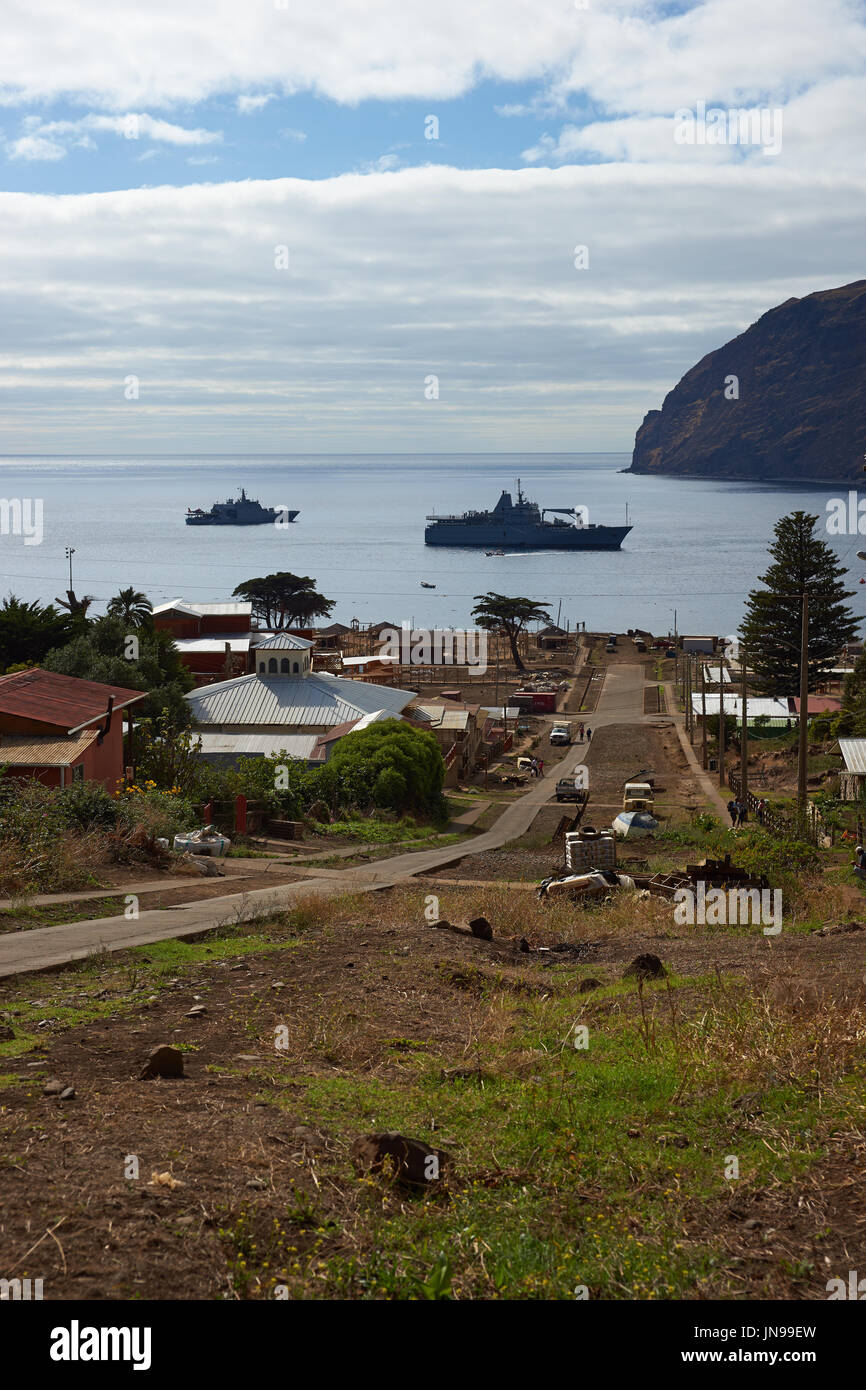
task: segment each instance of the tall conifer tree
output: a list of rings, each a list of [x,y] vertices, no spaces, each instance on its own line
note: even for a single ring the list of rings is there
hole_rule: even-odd
[[[758,582],[765,587],[750,591],[740,635],[747,648],[749,670],[755,672],[757,686],[768,696],[798,695],[803,592],[808,595],[809,688],[811,692],[836,663],[840,648],[855,636],[859,624],[846,602],[854,592],[845,588],[845,571],[829,544],[814,532],[819,517],[799,510],[780,519],[774,528],[775,540],[770,549],[771,565]]]

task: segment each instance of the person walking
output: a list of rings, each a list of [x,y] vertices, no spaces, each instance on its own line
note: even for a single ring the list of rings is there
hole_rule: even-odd
[[[759,825],[764,825],[764,816],[766,805],[765,799],[761,798],[758,803],[756,812]]]
[[[732,828],[736,826],[738,815],[738,808],[737,803],[732,797],[727,804],[727,808],[731,821]]]
[[[537,764],[538,770],[538,775],[541,776],[543,775],[544,763],[544,759],[539,759]]]
[[[592,734],[591,728],[588,727],[586,730],[586,739],[588,743],[591,742]]]
[[[740,813],[739,822],[740,826],[744,825],[748,820],[748,804],[745,800],[740,803]]]
[[[531,775],[537,778],[538,774],[538,763],[537,759],[534,755],[531,760],[530,767]]]

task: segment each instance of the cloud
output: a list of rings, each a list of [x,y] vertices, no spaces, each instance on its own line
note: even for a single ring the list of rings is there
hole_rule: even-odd
[[[398,156],[393,153],[387,153],[382,155],[375,160],[363,163],[360,171],[363,173],[382,173],[394,171],[399,167],[401,162]]]
[[[36,0],[18,8],[0,51],[0,98],[8,102],[71,98],[114,111],[137,105],[166,106],[228,93],[238,97],[238,110],[254,110],[261,97],[310,91],[342,103],[419,97],[444,99],[461,95],[485,80],[540,84],[565,106],[574,93],[586,94],[600,115],[664,114],[704,97],[709,101],[786,101],[817,82],[857,73],[866,59],[866,36],[860,8],[851,0],[706,0],[684,0],[673,8],[667,0],[595,0],[583,11],[570,0],[507,0],[436,0],[379,0],[371,7],[354,0],[296,0],[247,6],[240,24],[236,0],[209,0],[205,16],[199,0],[153,0],[145,7],[127,7],[119,20],[115,0]]]
[[[222,142],[222,132],[198,128],[190,129],[144,113],[128,112],[121,115],[108,115],[92,113],[75,120],[60,120],[48,121],[36,116],[25,117],[23,124],[28,133],[45,137],[62,139],[65,143],[94,145],[87,132],[109,133],[132,140],[143,138],[158,142],[180,146],[198,146]]]
[[[627,449],[646,410],[657,406],[686,369],[778,302],[859,278],[866,202],[864,179],[842,164],[805,173],[774,161],[685,165],[673,161],[635,164],[601,163],[514,170],[458,170],[442,165],[324,179],[203,183],[74,196],[0,195],[0,309],[6,346],[0,358],[0,408],[8,452],[271,450],[359,450],[538,449]],[[441,380],[439,401],[426,401],[423,381],[432,372]],[[131,373],[140,379],[139,400],[125,401],[122,382]],[[589,247],[589,269],[575,269],[575,246]]]
[[[236,106],[239,113],[245,115],[260,111],[272,101],[277,99],[275,93],[254,95],[238,95],[236,102]]]
[[[279,133],[282,138],[296,142],[301,143],[307,140],[307,133],[301,130],[293,128],[282,128]]]
[[[6,149],[7,155],[12,160],[41,161],[56,161],[62,159],[66,156],[66,147],[54,141],[35,135],[27,135],[7,143]]]

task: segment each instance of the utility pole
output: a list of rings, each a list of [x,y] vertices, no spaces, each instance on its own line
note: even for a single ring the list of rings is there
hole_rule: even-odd
[[[685,659],[684,672],[684,694],[686,731],[689,737],[690,745],[693,741],[693,714],[691,701],[692,681],[692,670],[691,653]]]
[[[66,557],[69,563],[69,588],[71,592],[73,588],[72,565],[72,557],[75,553],[75,549],[70,547],[66,547]]]
[[[808,595],[804,591],[802,598],[801,640],[800,663],[800,712],[798,774],[798,816],[801,832],[806,830],[807,792],[808,715]]]
[[[745,645],[741,645],[740,650],[742,684],[741,689],[742,698],[741,723],[741,786],[739,799],[742,805],[747,808],[748,784],[748,742],[747,719],[747,657]]]
[[[702,660],[700,665],[701,687],[702,732],[702,766],[705,771],[707,768],[707,718],[705,684],[705,666]]]
[[[725,737],[726,733],[725,716],[725,689],[724,682],[720,681],[718,728],[718,767],[719,787],[725,787]]]

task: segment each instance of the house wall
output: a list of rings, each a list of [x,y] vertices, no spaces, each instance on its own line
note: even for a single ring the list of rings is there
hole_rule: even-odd
[[[251,631],[251,619],[249,614],[224,615],[213,614],[200,616],[200,636],[228,634],[245,635]]]
[[[34,780],[51,787],[59,787],[61,783],[60,768],[52,768],[17,766],[6,775],[17,781],[30,781]],[[66,782],[71,781],[71,770],[66,769]]]
[[[83,759],[85,780],[101,782],[112,795],[117,791],[117,783],[124,779],[124,762],[123,729],[121,718],[116,714],[112,717],[111,726],[101,745],[95,741],[85,750]]]
[[[170,617],[165,615],[156,615],[153,620],[155,629],[169,631],[174,638],[192,638],[200,635],[200,618],[191,616]]]

